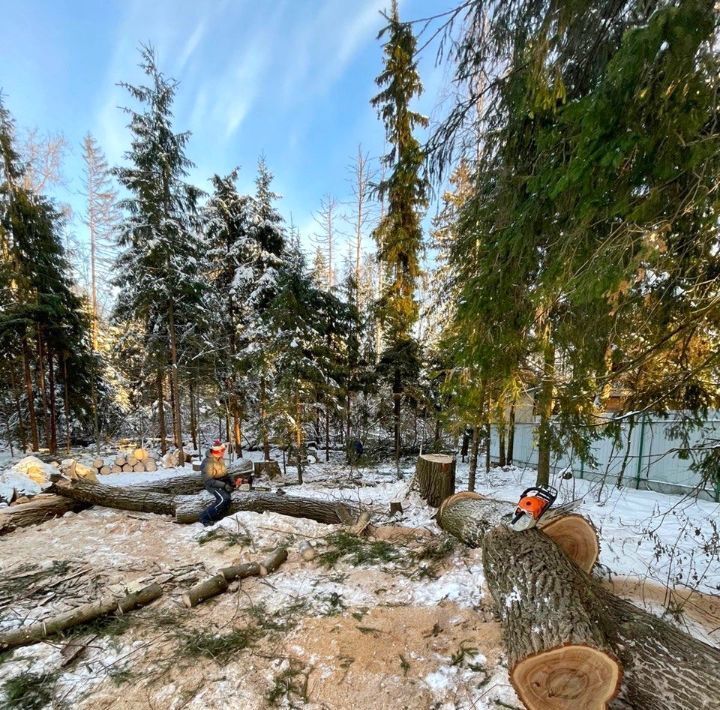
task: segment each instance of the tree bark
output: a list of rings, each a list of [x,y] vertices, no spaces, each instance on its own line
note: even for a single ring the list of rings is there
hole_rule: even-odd
[[[192,377],[188,377],[190,407],[190,417],[191,437],[194,450],[197,450],[197,423],[195,415],[195,399],[194,386]]]
[[[55,384],[55,369],[54,362],[55,358],[53,350],[48,345],[48,365],[49,387],[50,441],[50,454],[57,454],[57,414]]]
[[[171,515],[175,515],[175,500],[174,496],[151,491],[139,490],[139,487],[128,487],[112,486],[85,480],[78,480],[71,483],[63,480],[55,483],[50,490],[59,495],[89,504],[124,510]]]
[[[30,430],[31,434],[32,450],[39,451],[39,437],[35,409],[32,379],[29,362],[30,356],[27,338],[23,336],[22,341],[24,375]]]
[[[164,376],[161,368],[159,369],[157,375],[158,416],[159,432],[161,452],[163,456],[167,451],[165,422],[163,382]]]
[[[514,400],[510,407],[507,446],[506,461],[507,465],[512,465],[513,461],[514,449],[515,425],[515,405]]]
[[[479,433],[479,428],[476,424],[473,428],[469,464],[468,491],[475,491],[477,465],[478,461],[479,445],[480,438]]]
[[[62,496],[41,494],[36,496],[28,502],[0,509],[0,535],[4,535],[18,528],[39,524],[52,518],[61,516],[70,511],[76,512],[86,507],[83,503]]]
[[[15,376],[14,368],[10,368],[11,385],[18,421],[18,432],[23,454],[25,453],[27,446],[27,441],[20,402],[17,383]]]
[[[43,338],[40,325],[38,325],[36,335],[37,352],[36,369],[36,379],[39,385],[44,424],[44,432],[45,444],[48,449],[51,449],[50,434],[51,430],[50,421],[50,411],[47,396],[47,388],[45,376],[45,359]]]
[[[112,486],[79,479],[71,483],[64,481],[56,482],[51,490],[56,494],[89,504],[124,510],[174,515],[177,523],[196,523],[200,514],[212,501],[212,496],[205,492],[199,495],[177,496],[148,489],[143,489],[139,486],[129,487]],[[356,519],[359,511],[352,506],[343,503],[303,497],[254,492],[243,492],[234,494],[228,514],[243,511],[262,512],[266,511],[296,517],[308,518],[326,524],[343,524],[345,520]]]
[[[270,460],[270,450],[267,426],[266,397],[266,380],[263,373],[260,380],[260,425],[263,449],[263,456],[264,460]]]
[[[32,644],[73,627],[90,622],[95,619],[112,613],[119,614],[124,614],[138,607],[147,605],[159,598],[162,594],[162,590],[159,584],[152,584],[136,592],[119,599],[110,595],[102,598],[96,602],[86,604],[41,622],[9,631],[0,634],[0,650],[4,650]]]
[[[227,591],[229,582],[253,576],[264,576],[276,570],[287,558],[287,549],[280,547],[275,550],[266,558],[262,561],[235,565],[221,569],[220,573],[192,587],[183,597],[183,603],[188,608],[194,607],[205,600]]]
[[[358,511],[353,507],[343,503],[303,497],[253,492],[246,492],[233,495],[228,514],[244,511],[261,513],[266,511],[294,517],[311,519],[326,524],[341,524],[349,518],[356,519]],[[213,500],[210,494],[205,493],[199,496],[178,496],[175,500],[175,522],[187,524],[197,522],[200,514]]]
[[[401,407],[402,385],[400,369],[396,367],[394,372],[393,389],[393,405],[394,427],[394,445],[395,451],[396,473],[399,480],[401,478],[400,469],[400,427]]]
[[[181,405],[179,382],[176,331],[174,317],[174,305],[171,298],[168,305],[168,325],[170,341],[170,378],[172,398],[173,412],[174,443],[179,452],[179,461],[184,463],[184,456],[182,436]]]
[[[470,547],[480,547],[486,535],[497,525],[508,522],[517,504],[510,501],[488,498],[476,493],[468,492],[461,492],[446,499],[441,505],[437,515],[437,523],[442,529],[451,534]],[[543,533],[554,541],[573,562],[582,569],[589,572],[597,561],[599,554],[598,534],[593,525],[585,518],[572,512],[580,505],[580,501],[573,501],[550,509],[541,519],[539,526]]]
[[[589,581],[555,544],[535,528],[519,533],[501,525],[493,528],[483,539],[483,564],[486,581],[501,616],[511,682],[523,703],[531,710],[545,710],[549,708],[582,708],[586,710],[603,710],[620,689],[622,669],[614,650],[597,622],[598,611],[587,593]]]
[[[501,526],[492,530],[483,540],[483,559],[486,580],[502,616],[512,682],[521,698],[529,708],[603,708],[607,691],[612,684],[612,674],[606,674],[606,657],[610,655],[621,662],[623,670],[623,698],[632,707],[644,710],[686,710],[690,708],[717,708],[717,689],[720,685],[720,650],[693,638],[670,624],[617,597],[576,566],[537,529],[516,533]],[[579,641],[585,644],[579,654],[571,647]],[[609,675],[603,685],[596,682],[604,675]],[[587,677],[592,670],[596,680]],[[594,698],[587,691],[594,687]],[[585,628],[589,620],[593,629]]]
[[[551,420],[553,405],[554,365],[555,352],[550,338],[549,327],[545,327],[545,331],[543,347],[543,367],[542,380],[540,392],[539,409],[540,420],[538,428],[538,465],[536,485],[549,485],[550,475]]]
[[[66,432],[66,453],[69,454],[71,447],[71,422],[70,415],[69,392],[68,384],[67,361],[67,352],[63,352],[63,377],[64,409]],[[97,427],[96,429],[96,451],[99,451],[99,437],[97,434]],[[95,405],[95,413],[97,416],[97,410]]]
[[[446,499],[455,493],[455,471],[456,463],[453,457],[437,454],[424,454],[418,457],[416,468],[416,474],[421,496],[430,506],[437,507]]]

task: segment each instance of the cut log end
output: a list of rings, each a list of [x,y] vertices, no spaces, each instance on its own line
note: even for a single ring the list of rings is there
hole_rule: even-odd
[[[547,651],[525,658],[512,669],[511,681],[522,702],[531,710],[573,710],[580,708],[587,710],[604,710],[619,690],[622,674],[619,663],[610,654],[588,646],[569,645]]]
[[[579,515],[573,514],[554,519],[542,528],[542,532],[556,543],[565,554],[569,558],[581,569],[588,573],[592,570],[598,558],[600,549],[597,532],[590,522],[585,518]]]

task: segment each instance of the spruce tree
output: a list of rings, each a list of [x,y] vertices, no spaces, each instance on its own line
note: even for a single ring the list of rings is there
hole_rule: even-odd
[[[127,109],[132,137],[131,148],[125,155],[129,165],[115,168],[114,173],[129,194],[120,204],[127,214],[120,228],[120,244],[125,250],[118,260],[116,284],[124,290],[119,313],[143,324],[148,334],[148,344],[153,349],[159,374],[166,361],[169,367],[170,389],[173,417],[173,438],[182,458],[182,428],[179,371],[180,364],[179,333],[197,317],[196,308],[200,301],[202,286],[198,278],[199,241],[196,234],[195,215],[199,191],[185,181],[191,162],[185,154],[189,133],[174,133],[172,123],[172,107],[177,84],[163,75],[157,67],[155,55],[151,48],[143,46],[141,68],[150,80],[148,85],[121,84],[140,105],[140,110]]]
[[[399,476],[401,399],[407,382],[415,379],[419,371],[418,345],[412,334],[412,328],[418,318],[418,306],[415,296],[416,281],[420,273],[420,252],[422,248],[421,214],[427,204],[425,180],[421,174],[424,158],[422,147],[414,134],[415,128],[427,126],[427,119],[410,108],[411,100],[423,91],[416,67],[416,42],[411,26],[400,21],[396,2],[393,2],[388,24],[379,35],[388,37],[384,49],[384,69],[375,81],[382,90],[371,101],[385,125],[387,142],[392,148],[382,160],[389,174],[378,186],[378,194],[386,201],[387,209],[373,234],[378,246],[378,256],[386,271],[385,283],[379,305],[386,343],[380,362],[380,371],[391,384],[393,400],[394,442],[396,464]]]

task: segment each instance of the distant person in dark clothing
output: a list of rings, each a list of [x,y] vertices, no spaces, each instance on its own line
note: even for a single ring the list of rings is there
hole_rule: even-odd
[[[201,470],[204,487],[214,496],[214,501],[200,516],[199,520],[206,527],[221,519],[225,514],[230,506],[233,483],[228,475],[224,458],[225,448],[220,441],[216,440],[206,455],[201,465]]]
[[[356,439],[354,442],[354,451],[356,459],[360,458],[362,456],[364,452],[364,448],[362,443],[360,440]]]

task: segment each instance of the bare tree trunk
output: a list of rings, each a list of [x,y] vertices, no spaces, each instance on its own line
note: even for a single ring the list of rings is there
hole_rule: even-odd
[[[44,432],[45,444],[48,449],[51,449],[51,439],[50,408],[48,403],[45,367],[45,358],[44,345],[40,326],[38,324],[36,337],[37,349],[36,372],[36,376],[40,389],[44,423]]]
[[[302,424],[302,413],[299,393],[296,393],[295,410],[296,408],[296,419],[295,430],[297,467],[298,483],[303,484],[303,474],[302,461],[304,452]]]
[[[24,425],[17,383],[15,375],[14,367],[10,368],[11,385],[18,421],[18,432],[23,453],[25,453],[27,446],[27,441],[25,427]]]
[[[267,418],[266,405],[267,401],[266,386],[266,379],[263,371],[263,373],[260,379],[260,425],[263,449],[263,456],[264,460],[270,460],[270,451],[269,438],[267,424]]]
[[[505,434],[505,424],[503,420],[500,420],[498,427],[498,455],[499,453],[498,461],[500,466],[503,467],[506,465],[505,454],[505,443],[506,439]]]
[[[164,398],[163,381],[164,377],[162,369],[159,369],[157,375],[158,414],[159,434],[160,440],[161,452],[164,456],[167,450],[164,405]]]
[[[32,445],[32,451],[39,451],[39,439],[34,400],[33,385],[29,362],[30,356],[27,338],[24,336],[22,340],[24,377],[25,383],[27,402],[29,421]]]
[[[57,413],[56,402],[55,379],[55,357],[53,351],[48,346],[48,363],[49,385],[50,424],[50,452],[54,455],[57,451]]]
[[[197,450],[198,446],[197,441],[198,440],[197,433],[197,423],[195,413],[195,397],[193,380],[191,376],[188,381],[189,387],[190,411],[191,422],[190,420],[192,442],[194,450]]]
[[[506,461],[507,465],[512,465],[513,461],[514,449],[515,425],[515,402],[514,400],[510,407],[509,418]]]
[[[63,389],[64,395],[64,410],[66,430],[66,452],[69,453],[71,448],[71,423],[69,397],[68,377],[67,368],[67,352],[63,352],[63,381],[64,385]]]
[[[536,485],[549,485],[550,476],[551,420],[553,405],[554,363],[555,351],[550,339],[550,331],[549,326],[545,326],[544,332],[543,355],[543,370],[541,387],[540,391],[539,408],[540,421],[538,429],[538,467]]]
[[[174,441],[175,445],[179,452],[179,462],[184,464],[184,456],[182,436],[182,430],[179,383],[176,334],[174,318],[174,306],[171,299],[168,308],[168,325],[170,340],[170,359],[171,371],[170,375],[173,411]]]
[[[329,431],[330,421],[329,404],[327,394],[325,397],[325,452],[326,462],[329,462],[329,451],[330,435]]]
[[[396,367],[394,372],[393,391],[394,434],[395,459],[396,465],[396,475],[399,480],[401,478],[400,467],[400,428],[401,406],[402,385],[400,369]]]
[[[469,463],[468,486],[468,491],[474,491],[476,483],[476,475],[478,459],[480,437],[479,434],[479,426],[474,424],[473,428]]]

